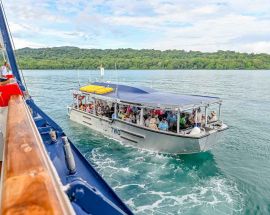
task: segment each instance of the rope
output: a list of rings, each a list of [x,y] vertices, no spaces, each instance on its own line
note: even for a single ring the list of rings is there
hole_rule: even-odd
[[[9,23],[8,23],[5,11],[2,0],[0,0],[1,5],[3,12],[3,13],[7,27],[8,33],[11,39],[11,44],[12,42],[13,49],[15,60],[18,66],[18,63],[15,51],[15,46],[13,38],[10,30]],[[26,91],[28,91],[28,87],[27,87],[23,72],[22,70],[18,68],[18,69],[21,74],[24,84],[24,85],[26,89]]]

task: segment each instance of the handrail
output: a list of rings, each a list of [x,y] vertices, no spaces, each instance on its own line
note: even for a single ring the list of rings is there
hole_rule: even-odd
[[[15,214],[19,212],[21,214],[75,214],[66,195],[62,189],[59,179],[53,166],[46,152],[40,136],[28,109],[21,95],[17,95],[15,96],[11,96],[8,107],[7,128],[6,143],[5,141],[4,152],[3,172],[1,186],[1,191],[0,214]]]

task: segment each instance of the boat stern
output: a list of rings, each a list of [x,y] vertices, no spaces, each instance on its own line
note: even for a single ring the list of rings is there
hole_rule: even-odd
[[[228,127],[226,124],[222,123],[222,124],[217,126],[210,130],[206,136],[200,139],[199,140],[200,150],[203,152],[208,151],[212,149],[221,142],[219,141],[221,140],[225,130],[229,128]]]

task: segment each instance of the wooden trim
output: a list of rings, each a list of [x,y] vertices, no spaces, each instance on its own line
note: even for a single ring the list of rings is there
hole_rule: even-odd
[[[21,96],[11,96],[9,103],[9,107],[7,121],[7,128],[6,143],[4,147],[4,157],[2,181],[1,199],[0,206],[0,214],[73,214],[74,212],[69,203],[66,194],[61,190],[60,181],[57,180],[49,159],[44,147],[40,136],[35,126],[32,118]]]

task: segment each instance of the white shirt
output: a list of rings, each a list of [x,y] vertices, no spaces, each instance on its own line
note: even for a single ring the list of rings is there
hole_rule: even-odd
[[[7,67],[3,65],[2,67],[1,65],[1,74],[4,75],[8,75],[9,74],[8,71]]]
[[[195,121],[194,119],[195,123],[201,123],[202,121],[202,113],[198,112],[197,113],[197,118],[195,113]]]

